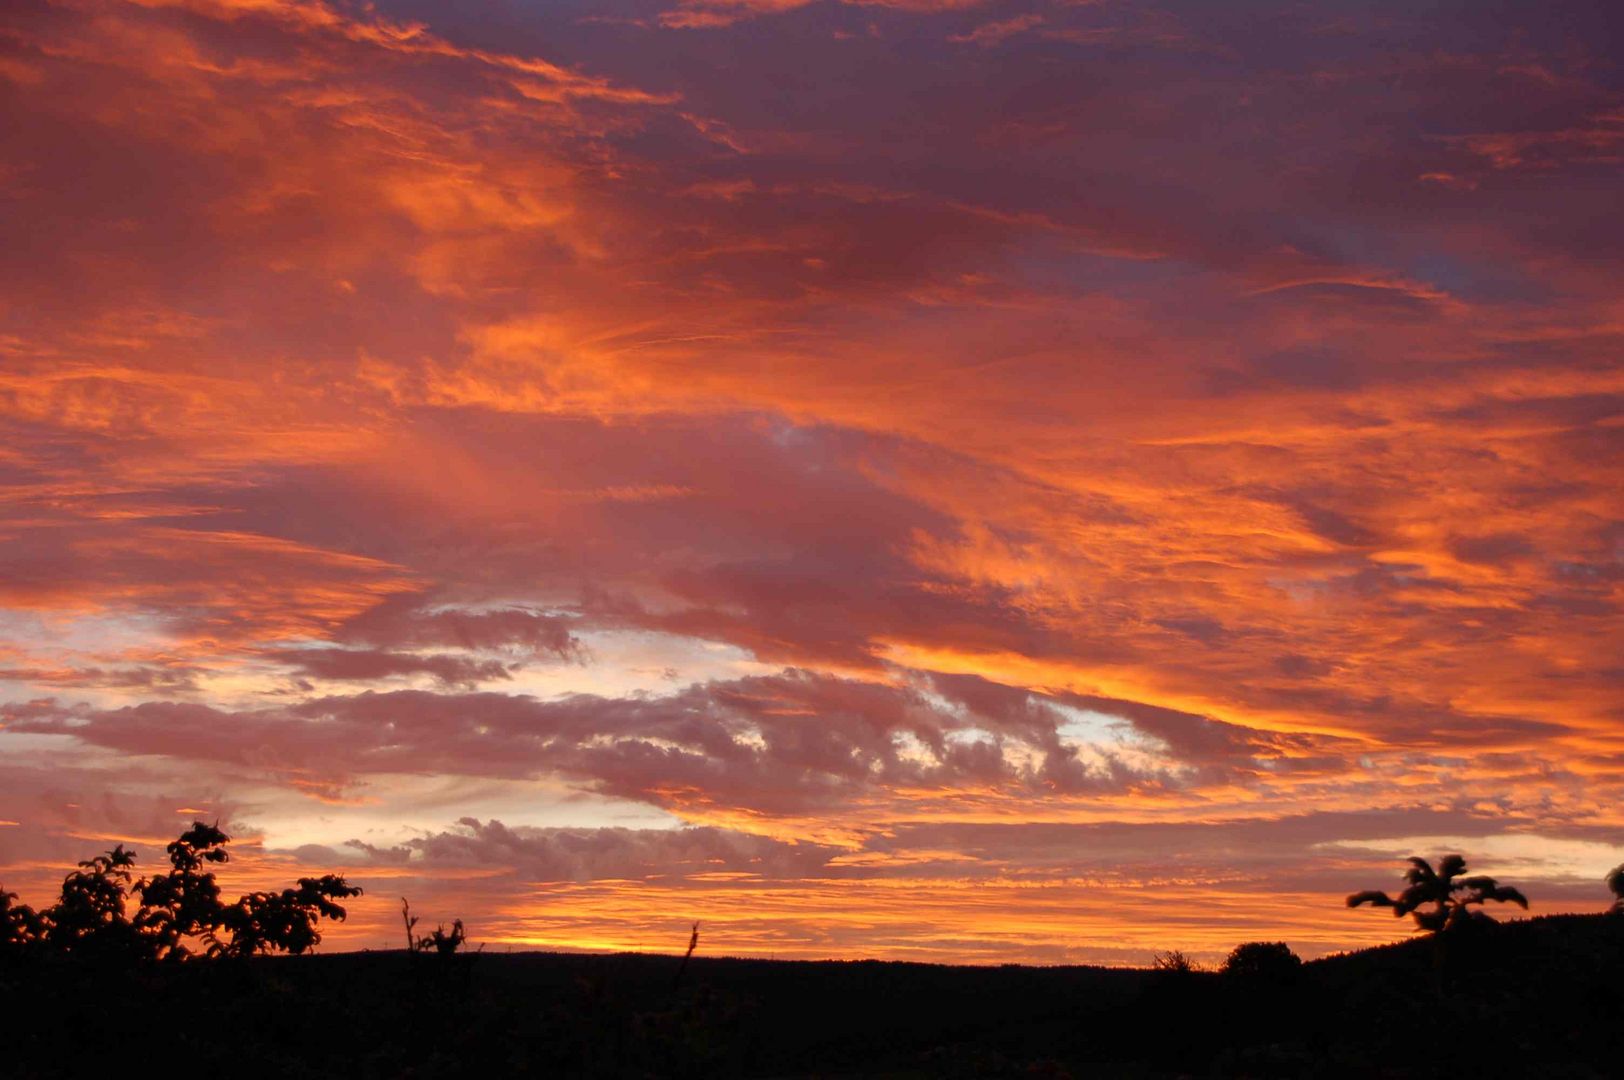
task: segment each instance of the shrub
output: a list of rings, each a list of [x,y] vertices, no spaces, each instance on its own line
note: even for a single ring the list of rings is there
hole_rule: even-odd
[[[419,937],[413,934],[419,918],[411,914],[408,900],[402,897],[402,912],[409,953],[426,953],[431,951],[441,956],[453,956],[467,941],[462,919],[454,919],[450,932],[441,924],[430,934]]]
[[[49,951],[58,954],[101,959],[149,959],[157,955],[152,942],[143,938],[136,925],[127,916],[128,893],[135,856],[119,844],[111,851],[79,863],[79,869],[64,878],[58,902],[43,913],[45,923],[43,941]]]
[[[47,925],[43,917],[29,906],[17,903],[17,894],[0,890],[0,959],[21,956],[38,948],[44,936]]]
[[[1199,965],[1183,952],[1179,950],[1170,950],[1165,952],[1158,952],[1153,955],[1152,966],[1155,971],[1178,975],[1186,975],[1199,970]]]

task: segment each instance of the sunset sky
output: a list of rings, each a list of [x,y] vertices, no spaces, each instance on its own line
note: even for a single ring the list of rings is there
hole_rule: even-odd
[[[368,891],[323,948],[397,947],[402,894],[429,924],[459,916],[487,947],[682,949],[697,918],[708,954],[1141,964],[1166,947],[1209,959],[1260,938],[1312,955],[1403,937],[1409,924],[1341,902],[1350,890],[1392,887],[1404,856],[1458,850],[1550,912],[1603,910],[1605,871],[1624,860],[1624,30],[1613,3],[954,0],[61,0],[13,0],[0,11],[0,884],[42,905],[76,859],[133,839],[147,867],[194,817],[235,835],[228,889],[340,870]]]

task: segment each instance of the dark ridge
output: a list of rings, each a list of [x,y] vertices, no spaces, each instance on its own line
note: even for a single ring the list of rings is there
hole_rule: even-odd
[[[1613,1077],[1624,1048],[1624,918],[1597,914],[1478,924],[1448,936],[1441,951],[1429,937],[1298,965],[1275,946],[1259,943],[1249,964],[1223,974],[1164,964],[1160,971],[1073,967],[960,967],[880,961],[808,962],[692,957],[680,986],[673,987],[679,956],[388,952],[257,958],[138,967],[37,960],[0,967],[1,1044],[13,1076],[79,1076],[149,1060],[181,1063],[197,1075],[365,1077],[545,1076],[560,1077],[1437,1077],[1481,1076]]]

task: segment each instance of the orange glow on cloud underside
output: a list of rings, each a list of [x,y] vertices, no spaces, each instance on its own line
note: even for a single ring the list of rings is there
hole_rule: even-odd
[[[329,946],[392,945],[398,894],[501,945],[675,949],[696,917],[708,950],[759,955],[1136,962],[1158,947],[1218,955],[1240,940],[1283,937],[1310,954],[1396,937],[1400,924],[1340,908],[1341,894],[1388,881],[1400,856],[1456,846],[1551,910],[1597,910],[1603,872],[1624,858],[1620,466],[1624,271],[1616,210],[1624,148],[1615,60],[1572,44],[1606,36],[1473,11],[1391,27],[1281,6],[1266,33],[1221,5],[1029,4],[642,1],[497,15],[307,0],[77,0],[12,7],[0,19],[0,550],[0,881],[38,903],[71,862],[124,838],[151,860],[191,816],[219,817],[247,844],[232,873],[253,886],[339,868],[370,889]]]

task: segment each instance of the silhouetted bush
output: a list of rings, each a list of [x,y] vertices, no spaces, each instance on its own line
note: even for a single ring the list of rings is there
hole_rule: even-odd
[[[188,938],[203,937],[210,939],[223,920],[219,888],[212,873],[201,872],[204,864],[223,864],[230,858],[224,848],[230,839],[216,827],[194,822],[194,826],[165,848],[171,863],[170,873],[137,882],[133,888],[142,901],[134,922],[137,931],[148,941],[153,954],[182,960],[190,954],[183,941]]]
[[[321,942],[318,918],[342,921],[347,913],[336,901],[361,894],[360,888],[351,886],[340,876],[325,875],[319,878],[300,878],[297,887],[283,890],[279,893],[261,892],[247,894],[223,911],[219,926],[230,935],[229,940],[219,940],[217,931],[211,934],[210,955],[243,956],[270,952],[305,953]]]
[[[42,916],[29,906],[17,903],[17,894],[0,891],[0,959],[21,957],[39,948],[44,936],[46,924]]]
[[[1607,885],[1614,895],[1615,899],[1610,910],[1615,914],[1624,914],[1624,864],[1612,870],[1605,879]]]
[[[1183,952],[1179,950],[1171,950],[1153,954],[1152,963],[1153,969],[1159,972],[1176,975],[1187,975],[1199,970],[1199,965]]]
[[[409,951],[415,954],[432,952],[440,956],[453,956],[466,942],[466,933],[461,919],[455,919],[449,932],[442,922],[431,934],[418,937],[414,933],[418,918],[411,914],[408,900],[402,897],[402,911]]]
[[[127,915],[128,893],[135,857],[120,844],[110,852],[79,863],[79,869],[65,877],[58,903],[42,913],[44,924],[43,942],[51,953],[90,959],[150,959],[158,955],[155,938],[144,939],[137,926]]]
[[[443,924],[437,926],[435,930],[421,940],[420,945],[423,952],[432,951],[438,955],[447,956],[455,953],[466,941],[464,926],[460,919],[454,919],[451,930],[447,931]]]
[[[215,826],[198,823],[167,846],[170,872],[133,881],[134,854],[121,846],[84,862],[64,879],[58,903],[40,912],[16,903],[14,894],[0,892],[0,956],[46,955],[113,962],[182,961],[196,955],[189,942],[205,944],[207,955],[240,957],[269,952],[305,953],[320,942],[319,919],[344,920],[347,911],[335,901],[362,893],[337,875],[300,879],[294,889],[246,894],[230,905],[222,903],[214,873],[203,871],[204,865],[228,862],[225,846],[231,839]],[[132,898],[138,901],[133,915],[129,911]]]
[[[1222,971],[1227,975],[1245,979],[1272,982],[1282,982],[1288,980],[1300,970],[1302,961],[1284,942],[1251,942],[1236,947],[1225,960]]]

